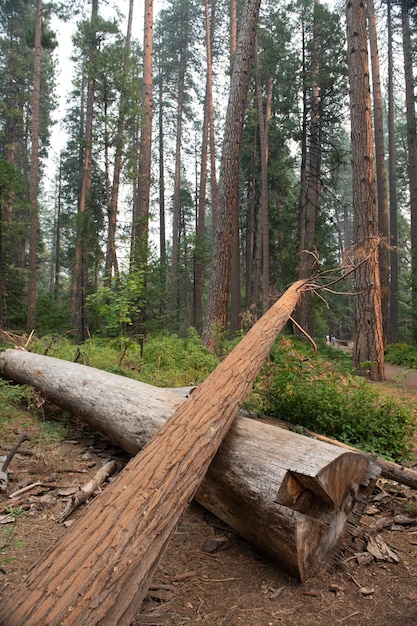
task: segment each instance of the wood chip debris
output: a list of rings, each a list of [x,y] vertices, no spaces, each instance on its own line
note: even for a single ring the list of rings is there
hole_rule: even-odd
[[[381,535],[378,534],[374,536],[368,536],[367,545],[367,550],[376,560],[381,561],[385,561],[399,563],[399,558],[387,544],[384,540]]]

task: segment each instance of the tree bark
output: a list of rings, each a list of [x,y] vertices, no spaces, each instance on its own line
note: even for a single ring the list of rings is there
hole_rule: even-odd
[[[380,70],[375,9],[373,0],[366,0],[368,22],[369,38],[371,57],[372,79],[373,111],[375,147],[375,158],[378,208],[378,231],[382,239],[379,249],[379,268],[381,287],[381,305],[383,340],[385,346],[388,323],[389,279],[390,274],[388,241],[389,233],[389,216],[387,182],[387,176],[385,160],[383,110],[383,103],[382,99]]]
[[[41,43],[42,27],[42,0],[37,0],[35,35],[35,50],[33,92],[32,104],[31,157],[30,186],[30,226],[29,249],[29,272],[28,295],[27,326],[29,331],[34,328],[36,321],[37,285],[38,238],[38,200],[39,178],[39,140],[40,118],[40,96],[41,74],[41,59],[42,47]]]
[[[305,286],[301,280],[290,287],[185,403],[180,406],[139,454],[131,460],[117,478],[91,506],[85,516],[76,522],[61,539],[46,559],[38,564],[20,587],[1,605],[2,626],[37,626],[94,624],[128,626],[140,608],[157,565],[182,514],[195,494],[236,415],[239,405],[247,394],[277,335],[287,321]],[[287,497],[296,496],[297,479],[290,481]]]
[[[387,95],[388,103],[387,125],[388,127],[388,161],[389,183],[389,239],[390,263],[389,308],[388,343],[397,343],[399,336],[399,308],[398,304],[399,280],[398,226],[397,175],[396,140],[395,133],[394,71],[393,48],[393,28],[391,10],[392,4],[392,0],[388,0],[387,7],[388,81]]]
[[[374,380],[384,380],[384,353],[381,308],[381,293],[378,258],[378,234],[376,208],[370,91],[366,27],[366,8],[362,0],[348,0],[346,14],[348,53],[348,69],[350,89],[351,133],[352,157],[352,173],[354,224],[355,305],[355,338],[353,356],[353,361],[358,373]]]
[[[87,94],[84,141],[84,152],[82,168],[82,179],[79,200],[77,226],[71,296],[71,304],[72,318],[76,340],[78,342],[83,342],[86,337],[86,313],[85,309],[88,283],[89,249],[88,235],[90,216],[90,196],[92,180],[93,123],[95,94],[95,87],[94,68],[97,50],[93,47],[89,50],[87,77]],[[91,20],[93,24],[98,12],[98,0],[92,0],[92,7]],[[83,95],[81,90],[81,99]]]
[[[260,4],[260,0],[247,0],[242,18],[238,44],[233,66],[230,92],[225,125],[225,133],[219,178],[216,221],[214,227],[213,251],[208,303],[203,335],[204,342],[212,351],[216,349],[219,335],[226,330],[229,295],[233,238],[233,230],[235,222],[235,210],[237,206],[237,199],[241,144],[247,97]]]
[[[411,228],[411,300],[413,313],[411,317],[412,323],[412,338],[414,344],[417,340],[417,322],[415,312],[417,309],[417,127],[415,97],[415,83],[413,71],[413,43],[411,38],[410,17],[410,4],[407,0],[403,0],[401,4],[402,19],[403,48],[406,101],[407,136],[408,161],[407,166],[408,170]]]
[[[317,442],[275,426],[239,416],[234,422],[195,496],[197,501],[237,531],[254,546],[292,575],[304,581],[316,574],[324,565],[339,539],[354,503],[352,493],[366,496],[374,481],[359,484],[371,465],[361,454],[342,451],[333,446]],[[52,401],[81,418],[132,454],[136,454],[158,431],[172,414],[187,401],[175,393],[89,367],[17,350],[8,350],[0,355],[0,371],[18,382],[33,385]]]

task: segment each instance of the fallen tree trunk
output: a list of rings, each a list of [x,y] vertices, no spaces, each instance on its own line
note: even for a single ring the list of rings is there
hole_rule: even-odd
[[[312,441],[302,436],[265,423],[239,416],[233,423],[195,496],[197,501],[241,534],[244,538],[294,576],[304,581],[316,574],[326,563],[344,529],[346,521],[354,502],[352,496],[358,489],[358,498],[364,498],[375,482],[375,468],[361,456],[338,450],[335,446]],[[134,456],[156,433],[179,406],[188,400],[172,392],[89,367],[18,350],[8,350],[0,354],[0,372],[21,383],[33,385],[48,399],[81,418]]]
[[[141,606],[154,572],[169,540],[182,514],[195,494],[211,462],[236,415],[239,405],[247,394],[278,333],[286,322],[305,287],[305,282],[299,281],[290,287],[280,299],[255,325],[216,369],[174,413],[139,454],[130,461],[119,475],[91,505],[85,515],[72,525],[48,556],[35,566],[23,584],[0,605],[1,622],[2,626],[74,626],[99,624],[103,626],[128,626]]]

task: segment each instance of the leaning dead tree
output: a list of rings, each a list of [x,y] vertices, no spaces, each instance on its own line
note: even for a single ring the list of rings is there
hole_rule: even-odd
[[[192,395],[187,402],[182,403],[142,451],[131,460],[120,474],[92,504],[87,513],[75,523],[61,539],[49,555],[35,566],[22,585],[3,602],[0,608],[1,626],[74,626],[99,624],[103,626],[129,625],[140,608],[155,570],[178,521],[195,494],[210,464],[235,417],[240,404],[247,394],[277,335],[286,322],[306,285],[300,281],[290,287],[280,299],[254,326],[236,347]]]

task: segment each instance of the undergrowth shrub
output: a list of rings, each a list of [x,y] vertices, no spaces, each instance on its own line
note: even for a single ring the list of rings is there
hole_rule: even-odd
[[[162,333],[158,335],[148,336],[141,347],[139,340],[132,339],[129,343],[121,362],[120,357],[120,346],[117,338],[109,338],[93,337],[81,345],[74,345],[68,338],[50,336],[37,339],[35,348],[38,353],[80,363],[110,372],[129,377],[158,386],[172,387],[194,385],[204,380],[211,371],[215,368],[219,361],[211,352],[204,347],[195,329],[190,328],[184,338],[174,334]]]
[[[390,344],[392,345],[387,345],[385,350],[386,360],[392,364],[399,365],[413,369],[417,369],[417,347],[412,345],[404,344]]]
[[[406,459],[411,451],[411,438],[413,431],[413,420],[412,411],[399,401],[382,396],[364,379],[339,372],[327,362],[317,358],[308,358],[304,348],[282,337],[272,351],[269,359],[256,383],[250,401],[252,408],[256,405],[266,414],[331,437],[358,447],[373,454],[379,454],[389,459],[396,460]]]

